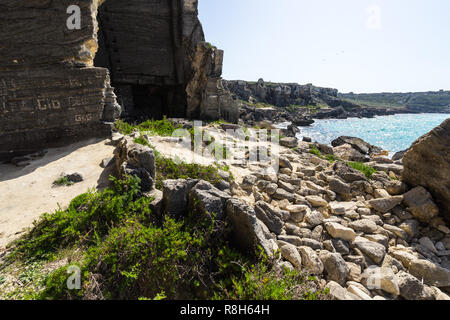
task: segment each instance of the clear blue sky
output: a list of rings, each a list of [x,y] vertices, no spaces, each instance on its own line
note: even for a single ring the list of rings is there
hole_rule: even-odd
[[[267,81],[309,83],[319,86],[338,88],[340,92],[402,92],[450,89],[450,0],[220,0],[199,0],[199,12],[207,40],[225,51],[223,78],[228,79],[256,80],[261,77]]]

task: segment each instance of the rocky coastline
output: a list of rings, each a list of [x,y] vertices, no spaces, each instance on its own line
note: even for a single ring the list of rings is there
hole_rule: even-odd
[[[450,98],[444,97],[449,106],[444,105],[437,107],[423,104],[411,106],[391,107],[373,107],[348,99],[358,95],[342,95],[336,89],[316,87],[311,84],[306,85],[275,83],[266,83],[262,78],[256,82],[236,81],[224,80],[224,87],[240,100],[240,118],[245,124],[252,125],[256,122],[262,121],[283,122],[291,122],[298,126],[309,126],[317,119],[373,118],[377,116],[383,116],[399,114],[438,113],[445,113],[450,112]]]
[[[235,243],[245,252],[250,252],[260,245],[276,268],[307,270],[318,277],[322,288],[328,288],[331,299],[340,300],[450,300],[450,232],[446,207],[450,201],[449,196],[432,187],[437,184],[433,176],[422,175],[420,181],[411,181],[408,177],[415,174],[416,167],[423,164],[420,159],[421,146],[443,143],[448,152],[449,119],[442,125],[418,140],[405,154],[396,161],[383,157],[383,150],[354,137],[341,137],[332,142],[332,146],[298,141],[294,136],[280,139],[279,171],[259,162],[248,163],[244,174],[234,162],[228,163],[236,179],[231,183],[218,182],[214,185],[204,181],[188,179],[166,180],[162,191],[150,191],[155,199],[154,206],[159,214],[182,214],[194,202],[205,212],[214,211],[219,218],[229,222]],[[146,162],[143,179],[150,182],[154,176],[153,151],[148,148],[136,147],[127,137],[119,137],[117,141],[116,164],[119,171],[134,170]],[[224,124],[204,127],[207,132],[223,135],[230,126]],[[440,166],[444,172],[449,172],[449,162],[439,163],[440,156],[434,156],[426,166]],[[365,161],[365,168],[371,168],[370,173],[355,165],[355,161]],[[157,138],[147,138],[153,144]]]

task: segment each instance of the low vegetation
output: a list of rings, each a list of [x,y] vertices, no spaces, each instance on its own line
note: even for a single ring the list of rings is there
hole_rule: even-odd
[[[116,121],[115,128],[121,133],[125,135],[129,135],[136,131],[146,135],[171,136],[175,130],[180,128],[182,126],[177,126],[172,122],[168,120],[165,117],[161,120],[148,120],[139,124],[130,124],[124,121],[120,120]]]
[[[323,157],[320,151],[316,146],[312,145],[310,147],[309,153],[315,155],[320,158],[323,159]]]
[[[71,186],[75,183],[68,179],[68,177],[61,177],[54,181],[53,184],[55,186]]]
[[[296,112],[305,110],[308,111],[309,114],[314,114],[318,112],[319,112],[322,107],[326,107],[326,105],[300,105],[292,104],[285,108],[287,111],[292,112]]]
[[[242,101],[244,104],[254,108],[276,108],[275,106],[267,103],[261,102],[254,102]]]
[[[156,189],[162,189],[162,181],[169,179],[187,179],[187,178],[203,180],[210,182],[211,184],[215,184],[224,178],[220,174],[220,170],[225,171],[229,171],[229,168],[224,166],[205,166],[197,164],[190,164],[179,161],[175,161],[172,159],[159,156],[156,159],[157,174],[156,172]],[[233,179],[231,173],[229,178],[224,179],[230,182]]]
[[[371,179],[371,177],[377,170],[361,162],[357,162],[347,161],[348,165],[354,169],[355,169],[365,174],[367,178]],[[309,153],[315,155],[320,158],[328,160],[330,163],[334,163],[337,161],[342,161],[342,160],[335,156],[330,154],[323,156],[319,149],[314,145],[310,145]]]
[[[376,171],[375,169],[361,162],[348,162],[348,163],[352,168],[360,171],[366,175],[366,177],[370,179],[371,177]]]
[[[9,294],[9,298],[30,299],[130,299],[134,300],[163,299],[321,299],[328,294],[317,289],[317,280],[300,271],[285,271],[281,275],[271,268],[271,264],[264,255],[241,253],[228,241],[229,226],[226,221],[217,221],[194,209],[184,219],[167,216],[157,218],[148,208],[151,200],[140,193],[138,177],[129,177],[123,181],[112,178],[113,186],[101,192],[89,192],[74,199],[66,210],[58,209],[54,214],[45,214],[27,234],[13,244],[12,251],[6,258],[6,267],[13,265],[21,269],[20,277],[24,280],[20,290]],[[66,283],[73,267],[80,268],[81,289],[70,290]],[[57,267],[47,268],[50,263]]]

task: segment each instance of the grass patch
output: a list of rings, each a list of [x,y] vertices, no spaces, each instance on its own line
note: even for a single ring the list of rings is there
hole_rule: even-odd
[[[342,160],[333,155],[329,154],[324,157],[331,163],[335,163],[336,161],[340,161]]]
[[[320,158],[323,159],[323,156],[320,151],[316,146],[312,145],[310,147],[309,153],[315,155]]]
[[[138,137],[138,138],[133,139],[134,143],[139,144],[144,146],[148,146],[151,147],[150,143],[148,142],[146,138],[142,137]]]
[[[217,120],[208,122],[208,124],[213,125],[231,124],[231,123],[223,119],[221,119]]]
[[[61,177],[54,181],[53,184],[55,186],[71,186],[75,183],[68,179],[68,177]]]
[[[365,174],[368,179],[372,178],[371,177],[376,171],[375,169],[360,162],[348,162],[348,163],[352,168],[360,171]]]
[[[172,122],[167,120],[165,116],[162,120],[148,120],[139,124],[130,124],[121,120],[116,121],[115,128],[121,133],[125,135],[129,135],[135,131],[139,131],[142,134],[150,135],[167,136],[172,136],[173,132],[182,126],[175,126]]]
[[[258,108],[276,108],[275,106],[267,103],[261,102],[250,102],[244,101],[245,104],[251,107]]]
[[[158,156],[156,159],[156,165],[157,169],[155,187],[162,190],[162,184],[164,180],[171,179],[188,179],[188,178],[208,181],[212,184],[215,184],[224,179],[219,175],[219,170],[223,170],[225,168],[218,166],[204,166],[197,164],[190,164],[183,162],[177,162],[169,158]]]
[[[285,110],[289,112],[297,112],[301,110],[305,110],[309,112],[310,114],[314,114],[320,111],[321,108],[325,106],[326,105],[302,105],[292,104],[286,107],[285,106]]]

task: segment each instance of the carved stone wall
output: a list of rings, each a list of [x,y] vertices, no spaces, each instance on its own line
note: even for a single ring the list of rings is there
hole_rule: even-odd
[[[96,34],[97,30],[96,18],[98,0],[61,0],[57,1],[35,0],[1,0],[0,5],[0,158],[3,159],[38,150],[40,148],[60,145],[89,137],[106,136],[112,127],[101,120],[106,119],[111,121],[118,112],[113,93],[109,83],[108,69],[93,67],[93,61],[97,48]],[[83,20],[83,28],[79,30],[68,30],[66,23],[68,17],[67,8],[74,3],[80,7]]]
[[[120,114],[119,102],[125,111],[124,116],[136,120],[161,117],[220,118],[237,122],[237,106],[230,93],[223,89],[221,75],[223,52],[205,43],[202,27],[198,19],[197,0],[0,0],[0,159],[6,158],[48,147],[60,145],[95,136],[106,136],[110,132],[111,124]],[[76,4],[81,10],[81,30],[69,30],[66,23],[69,15],[66,8]]]

